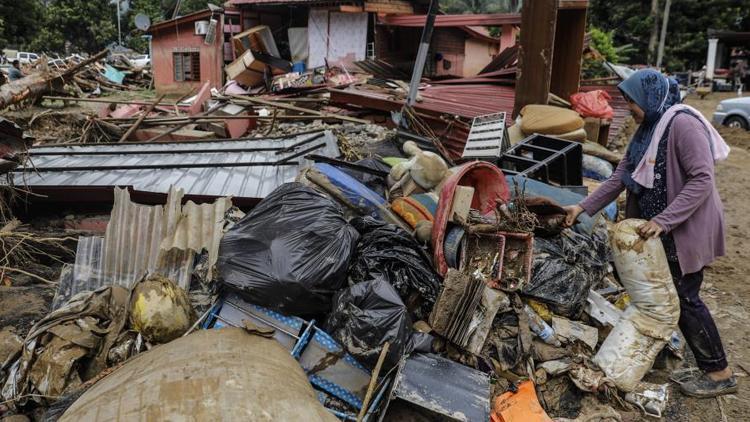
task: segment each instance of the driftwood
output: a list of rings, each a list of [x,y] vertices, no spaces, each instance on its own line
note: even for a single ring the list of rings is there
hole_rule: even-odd
[[[75,74],[87,68],[88,65],[101,59],[107,55],[108,49],[103,51],[59,73],[43,72],[31,74],[23,78],[6,84],[0,87],[0,110],[12,105],[20,103],[24,101],[38,98],[48,93],[62,91],[65,84],[73,79]]]

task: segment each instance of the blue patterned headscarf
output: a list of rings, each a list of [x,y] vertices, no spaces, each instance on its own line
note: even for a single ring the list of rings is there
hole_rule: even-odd
[[[659,120],[667,109],[676,104],[680,103],[680,95],[677,81],[662,74],[658,71],[653,69],[643,69],[635,72],[627,79],[620,83],[618,87],[624,96],[637,105],[644,111],[644,119],[630,141],[626,154],[627,170],[622,177],[622,181],[631,192],[638,194],[642,187],[632,179],[631,174],[643,157],[648,147],[655,128]]]

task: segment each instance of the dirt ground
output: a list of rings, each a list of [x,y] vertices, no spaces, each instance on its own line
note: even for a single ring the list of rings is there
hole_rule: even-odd
[[[710,309],[718,325],[731,367],[738,377],[740,389],[738,394],[726,396],[720,399],[693,399],[682,396],[676,388],[671,388],[671,402],[665,421],[746,421],[750,412],[750,388],[747,384],[750,367],[750,315],[747,310],[750,303],[750,285],[747,281],[747,276],[750,272],[750,262],[747,258],[747,248],[750,244],[750,153],[750,132],[739,129],[720,128],[721,133],[732,148],[729,158],[716,166],[716,180],[724,205],[726,224],[726,256],[718,260],[706,270],[702,293],[703,300]],[[697,108],[710,119],[719,101],[737,96],[732,94],[712,94],[703,100],[693,96],[686,98],[685,102]]]
[[[739,378],[740,390],[738,394],[726,396],[720,399],[693,399],[682,396],[674,386],[670,386],[670,403],[664,421],[742,421],[750,419],[750,380],[750,314],[747,309],[750,304],[750,285],[747,281],[747,276],[750,272],[750,262],[747,258],[747,249],[750,245],[750,144],[750,132],[720,128],[721,133],[733,148],[728,160],[719,164],[716,169],[717,183],[724,205],[726,221],[727,256],[720,259],[707,269],[702,292],[702,296],[715,318],[720,330],[731,367]],[[47,314],[54,291],[52,287],[39,284],[24,277],[13,277],[12,281],[0,279],[0,329],[11,325],[18,334],[24,334],[36,320]],[[712,94],[703,100],[693,96],[687,98],[686,102],[696,107],[710,119],[718,101],[737,95],[733,94]],[[55,280],[59,275],[59,265],[49,269],[48,279]],[[34,114],[27,112],[14,112],[14,117],[30,119]],[[650,375],[665,382],[665,373]],[[627,415],[626,420],[641,420],[637,415],[634,419]],[[686,366],[694,366],[689,357]]]

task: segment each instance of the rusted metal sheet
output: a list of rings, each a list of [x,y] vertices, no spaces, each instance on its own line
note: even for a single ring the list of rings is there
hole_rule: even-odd
[[[438,135],[454,159],[460,158],[468,136],[471,120],[476,116],[500,112],[512,113],[515,97],[515,87],[495,84],[460,83],[461,79],[455,84],[436,84],[425,87],[419,91],[421,99],[414,107],[418,114]],[[400,110],[404,102],[403,96],[358,87],[346,89],[331,89],[331,102],[344,105],[352,105],[387,112]],[[602,89],[609,93],[612,98],[611,104],[615,112],[610,128],[609,139],[616,137],[629,113],[628,105],[615,85],[590,85],[581,87],[580,90],[585,92],[597,89]],[[507,119],[507,125],[512,125],[514,121]]]

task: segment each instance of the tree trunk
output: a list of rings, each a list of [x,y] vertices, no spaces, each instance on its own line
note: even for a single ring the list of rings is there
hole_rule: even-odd
[[[661,32],[656,63],[656,67],[659,68],[661,67],[663,58],[668,24],[671,5],[671,0],[666,0],[665,2]]]
[[[659,34],[659,0],[651,0],[651,8],[650,12],[649,17],[653,23],[648,45],[647,59],[648,64],[654,64],[656,56],[656,51]]]
[[[90,64],[106,56],[108,49],[101,52],[61,73],[35,73],[15,81],[10,82],[0,87],[0,110],[14,104],[38,97],[52,91],[61,91],[65,83],[73,79],[76,73],[84,69]]]

